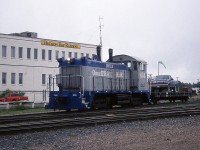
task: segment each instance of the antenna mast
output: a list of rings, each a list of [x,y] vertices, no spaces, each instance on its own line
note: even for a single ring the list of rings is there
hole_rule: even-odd
[[[99,24],[100,30],[100,46],[102,49],[102,37],[101,28],[104,26],[101,24],[101,20],[104,18],[99,16],[99,22],[100,26]]]

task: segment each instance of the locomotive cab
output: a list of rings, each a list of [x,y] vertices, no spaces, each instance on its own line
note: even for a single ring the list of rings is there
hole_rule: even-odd
[[[133,94],[133,98],[138,99],[139,99],[143,102],[148,103],[150,103],[150,99],[149,86],[147,80],[147,63],[143,60],[139,58],[135,57],[133,57],[126,55],[115,55],[117,56],[112,56],[112,60],[111,58],[110,60],[111,56],[109,56],[109,60],[107,61],[111,61],[114,63],[118,63],[126,65],[129,69],[129,74],[130,78],[129,82],[130,86],[130,90],[131,90]],[[112,53],[109,54],[112,55]]]

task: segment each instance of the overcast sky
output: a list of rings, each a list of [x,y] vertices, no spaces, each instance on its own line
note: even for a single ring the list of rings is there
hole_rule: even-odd
[[[103,17],[101,21],[103,25],[102,30],[103,56],[104,61],[108,59],[108,49],[111,48],[114,50],[114,55],[125,54],[138,57],[148,62],[148,74],[153,74],[154,76],[158,74],[158,61],[162,61],[165,65],[166,69],[160,64],[160,74],[170,74],[176,80],[178,78],[181,82],[196,83],[198,78],[200,80],[200,52],[200,0],[0,0],[0,32],[5,34],[28,31],[38,33],[39,38],[44,38],[74,42],[92,44],[98,45],[100,43],[99,24],[99,16]]]

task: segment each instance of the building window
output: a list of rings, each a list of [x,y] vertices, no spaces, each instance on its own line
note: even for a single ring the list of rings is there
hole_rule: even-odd
[[[48,60],[52,60],[52,50],[48,50]]]
[[[62,51],[62,58],[66,59],[65,58],[65,51]]]
[[[81,57],[85,56],[84,55],[84,53],[81,53]]]
[[[7,78],[6,80],[7,73],[6,72],[2,72],[2,84],[6,84],[6,83]]]
[[[140,69],[141,71],[145,70],[145,64],[141,63],[140,65]]]
[[[11,73],[11,84],[15,84],[15,73]]]
[[[127,62],[128,69],[129,68],[131,68],[132,64],[131,66],[131,62]]]
[[[6,46],[3,45],[2,48],[2,57],[6,57]]]
[[[34,59],[38,59],[38,49],[34,49]]]
[[[27,48],[27,59],[31,59],[31,48]]]
[[[59,57],[59,51],[56,51],[56,59],[60,58]]]
[[[45,49],[42,49],[42,60],[45,60]]]
[[[67,53],[70,55],[68,55],[70,59],[72,56],[72,52]]]
[[[77,52],[74,53],[74,58],[77,58]]]
[[[12,46],[11,49],[11,58],[15,58],[15,47]]]
[[[23,84],[23,73],[19,73],[19,84]]]
[[[42,85],[45,85],[46,83],[46,74],[42,74]]]
[[[19,58],[24,58],[22,57],[23,55],[23,48],[21,47],[19,47],[19,54],[18,52]]]
[[[89,58],[89,54],[87,52],[86,57]]]

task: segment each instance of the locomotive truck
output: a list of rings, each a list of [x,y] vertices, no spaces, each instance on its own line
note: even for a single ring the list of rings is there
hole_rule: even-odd
[[[47,106],[48,109],[56,109],[67,110],[76,109],[80,110],[85,109],[108,108],[118,105],[122,106],[127,106],[140,105],[144,103],[150,103],[150,94],[147,79],[147,63],[141,59],[133,57],[126,55],[120,55],[112,56],[112,49],[109,49],[109,60],[106,62],[101,61],[100,50],[101,52],[101,47],[97,45],[97,55],[92,58],[85,57],[77,58],[68,58],[66,61],[64,58],[60,58],[57,60],[59,63],[59,74],[52,79],[53,85],[54,87],[54,79],[59,89],[58,91],[52,90],[49,95],[49,103]]]

